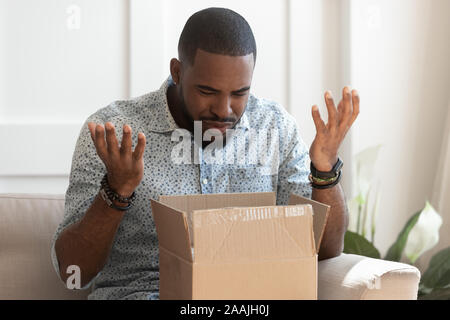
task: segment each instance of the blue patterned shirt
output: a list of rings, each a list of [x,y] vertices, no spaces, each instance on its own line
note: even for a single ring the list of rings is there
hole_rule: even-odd
[[[54,267],[58,274],[59,267],[53,244],[63,229],[81,219],[94,200],[100,189],[100,182],[107,169],[97,154],[87,126],[88,122],[101,123],[112,122],[116,128],[117,138],[120,144],[123,124],[129,124],[132,129],[133,151],[137,141],[137,133],[144,132],[147,141],[144,156],[144,176],[136,191],[134,206],[126,212],[119,227],[106,264],[100,273],[91,281],[92,289],[89,299],[147,299],[152,296],[156,296],[159,289],[159,262],[157,234],[151,211],[150,199],[158,200],[160,195],[258,192],[276,192],[278,205],[287,204],[289,195],[293,193],[310,198],[312,190],[308,180],[309,170],[309,152],[301,139],[295,120],[277,103],[256,97],[250,94],[246,108],[233,133],[222,148],[217,147],[218,153],[200,149],[199,161],[191,161],[193,157],[180,158],[182,135],[176,133],[189,134],[179,129],[169,110],[166,93],[168,88],[173,82],[170,76],[159,90],[131,100],[116,101],[88,117],[80,132],[73,156],[69,183],[65,199],[64,218],[55,233],[51,251]],[[271,129],[276,143],[269,146],[270,139],[255,139],[257,148],[248,147],[251,134],[266,132]],[[192,135],[185,146],[194,146],[191,150],[195,152],[195,139]],[[253,161],[262,157],[255,150],[261,150],[265,152],[263,161]],[[259,147],[265,143],[266,148]]]

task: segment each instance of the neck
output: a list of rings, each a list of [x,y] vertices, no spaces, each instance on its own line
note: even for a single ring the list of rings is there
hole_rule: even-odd
[[[180,99],[180,92],[178,91],[176,86],[172,84],[169,86],[166,94],[169,108],[169,110],[176,123],[179,127],[187,130],[193,133],[193,123],[190,119],[190,116],[186,114],[183,106],[182,99]]]

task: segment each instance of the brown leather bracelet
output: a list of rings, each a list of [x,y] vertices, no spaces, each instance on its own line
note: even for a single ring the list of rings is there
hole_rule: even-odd
[[[313,188],[318,189],[326,189],[331,188],[338,184],[341,178],[341,172],[340,170],[337,177],[332,183],[328,184],[322,185],[314,183],[314,181],[311,174],[309,175],[309,179]]]

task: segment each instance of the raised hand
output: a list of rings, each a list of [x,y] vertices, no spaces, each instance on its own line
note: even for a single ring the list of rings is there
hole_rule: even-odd
[[[124,197],[129,197],[140,183],[143,177],[144,169],[144,165],[143,156],[146,143],[146,139],[143,133],[138,133],[138,143],[132,152],[132,142],[131,138],[132,132],[131,127],[127,125],[123,125],[123,133],[122,142],[120,147],[116,137],[114,125],[110,122],[105,123],[105,129],[101,124],[96,124],[89,121],[88,126],[98,155],[107,168],[108,182],[111,188],[120,195]],[[106,140],[105,137],[105,130],[106,128]]]
[[[320,171],[330,171],[337,161],[337,156],[338,150],[348,131],[359,114],[359,109],[360,101],[359,96],[356,90],[350,91],[348,87],[344,87],[342,94],[342,99],[336,108],[330,92],[328,90],[324,95],[328,113],[328,122],[326,125],[321,117],[317,105],[312,106],[312,115],[315,125],[317,133],[315,138],[310,148],[310,158],[315,167]]]

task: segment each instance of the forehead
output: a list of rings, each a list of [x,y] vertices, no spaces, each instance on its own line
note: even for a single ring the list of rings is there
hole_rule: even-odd
[[[198,49],[192,66],[189,66],[186,70],[186,77],[189,82],[197,82],[193,84],[201,84],[213,86],[228,86],[232,87],[241,86],[249,86],[252,78],[254,62],[253,53],[245,56],[229,56],[211,53]],[[229,88],[234,90],[237,88]]]

